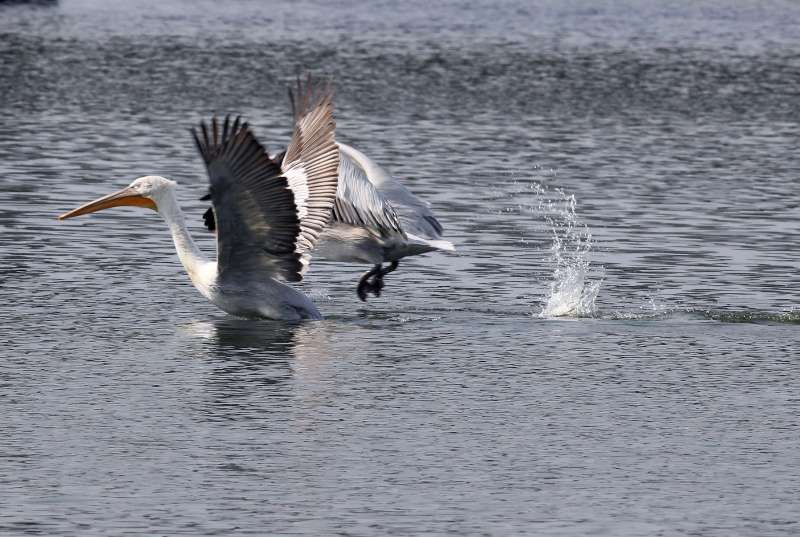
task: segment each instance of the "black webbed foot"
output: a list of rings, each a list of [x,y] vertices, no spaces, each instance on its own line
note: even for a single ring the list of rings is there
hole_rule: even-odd
[[[377,264],[369,271],[362,275],[357,288],[357,295],[362,301],[366,301],[368,294],[372,294],[376,297],[380,297],[385,284],[383,280],[385,275],[396,270],[399,264],[398,261],[392,261],[385,269],[381,264]]]
[[[366,302],[368,289],[368,283],[362,280],[360,280],[357,289],[357,295],[361,301]]]
[[[374,266],[371,270],[366,272],[360,279],[357,288],[357,295],[362,302],[367,300],[368,293],[372,293],[379,297],[380,290],[378,290],[378,294],[375,294],[375,285],[372,280],[373,276],[381,274],[382,266],[379,264]]]
[[[369,291],[376,297],[380,297],[384,284],[383,278],[381,274],[379,274],[372,278],[370,284]]]

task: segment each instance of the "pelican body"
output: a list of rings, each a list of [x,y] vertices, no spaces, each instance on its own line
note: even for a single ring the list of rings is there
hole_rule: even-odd
[[[160,214],[169,228],[179,259],[193,284],[201,294],[225,312],[239,317],[293,320],[322,318],[317,308],[306,295],[272,277],[267,277],[260,271],[238,271],[232,276],[219,270],[217,261],[211,261],[202,253],[190,235],[176,195],[177,182],[158,176],[145,176],[136,179],[126,188],[80,207],[59,217],[65,219],[117,206],[135,206],[151,208]]]
[[[339,150],[338,189],[331,223],[323,232],[315,249],[317,255],[332,261],[374,264],[373,268],[361,277],[357,290],[358,297],[366,301],[368,291],[378,297],[384,285],[383,277],[397,268],[402,258],[437,251],[455,251],[453,244],[441,238],[443,228],[432,212],[428,203],[420,199],[365,154],[346,144],[337,142]],[[389,263],[388,267],[383,268],[383,263]]]
[[[330,219],[337,186],[338,151],[335,144],[330,89],[326,88],[317,95],[310,81],[303,91],[294,133],[288,149],[284,166],[280,167],[273,162],[246,125],[227,120],[221,125],[214,118],[210,130],[201,123],[202,134],[194,133],[196,144],[207,166],[214,214],[218,225],[216,262],[206,258],[191,237],[177,199],[175,182],[160,176],[145,176],[137,179],[124,189],[86,204],[58,217],[66,219],[117,206],[137,206],[156,210],[168,225],[179,258],[194,285],[200,293],[225,312],[239,317],[289,320],[322,319],[320,312],[306,295],[281,281],[300,281],[309,264],[311,250]]]

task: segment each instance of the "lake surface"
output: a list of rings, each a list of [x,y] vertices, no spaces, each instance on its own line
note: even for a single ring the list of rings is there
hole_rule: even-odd
[[[800,152],[800,5],[793,2],[553,2],[378,2],[365,9],[357,3],[298,2],[68,1],[0,6],[0,535],[639,535],[768,536],[800,534]],[[268,148],[282,148],[291,133],[286,84],[305,70],[334,77],[338,137],[379,161],[431,203],[459,252],[407,259],[387,279],[383,296],[363,304],[355,297],[356,280],[367,267],[316,261],[301,288],[313,297],[327,320],[300,324],[238,320],[221,313],[194,290],[179,263],[164,223],[154,213],[123,208],[60,223],[54,216],[149,173],[174,178],[194,233],[210,255],[215,243],[202,229],[205,171],[186,130],[213,113],[242,113]]]

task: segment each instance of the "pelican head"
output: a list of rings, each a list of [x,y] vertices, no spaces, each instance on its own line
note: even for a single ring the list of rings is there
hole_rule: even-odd
[[[85,204],[57,217],[61,220],[86,214],[117,206],[134,206],[143,207],[158,211],[158,202],[167,195],[171,194],[176,186],[175,182],[160,176],[142,176],[133,181],[128,187]]]

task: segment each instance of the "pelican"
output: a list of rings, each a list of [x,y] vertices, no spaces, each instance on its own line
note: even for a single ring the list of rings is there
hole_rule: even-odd
[[[337,142],[339,153],[338,184],[331,223],[323,231],[315,248],[315,254],[331,261],[372,264],[373,268],[363,274],[357,286],[357,296],[365,302],[369,293],[379,297],[384,286],[383,277],[398,268],[400,259],[437,250],[454,251],[453,243],[441,239],[443,228],[432,212],[428,203],[420,199],[371,159],[351,146]],[[288,88],[295,123],[299,118],[296,103],[299,102],[301,86],[299,79],[296,90]],[[210,208],[204,215],[205,224],[209,231],[215,231],[214,213]],[[285,164],[287,152],[270,157],[276,162]],[[390,263],[384,269],[383,263]]]
[[[338,152],[335,145],[330,86],[316,90],[309,82],[299,94],[297,117],[292,138],[280,167],[271,160],[246,123],[226,118],[222,126],[214,117],[210,129],[201,122],[201,133],[192,130],[198,149],[205,162],[210,182],[210,195],[219,228],[217,234],[217,261],[209,261],[192,240],[177,200],[175,182],[160,176],[141,176],[124,189],[86,204],[62,215],[58,219],[66,219],[112,207],[125,205],[149,208],[157,211],[169,226],[178,256],[195,287],[207,298],[225,312],[239,317],[287,320],[322,319],[321,315],[308,296],[277,280],[300,281],[308,266],[312,249],[331,217],[337,186]]]
[[[337,143],[339,150],[339,180],[331,224],[323,231],[315,250],[316,254],[329,260],[356,263],[371,263],[374,267],[362,275],[357,286],[357,294],[362,301],[366,301],[368,292],[379,297],[384,286],[383,277],[397,269],[402,258],[437,251],[455,251],[453,243],[441,239],[443,228],[432,212],[429,204],[415,195],[370,158],[354,148],[343,143]],[[385,268],[382,263],[390,263]]]

